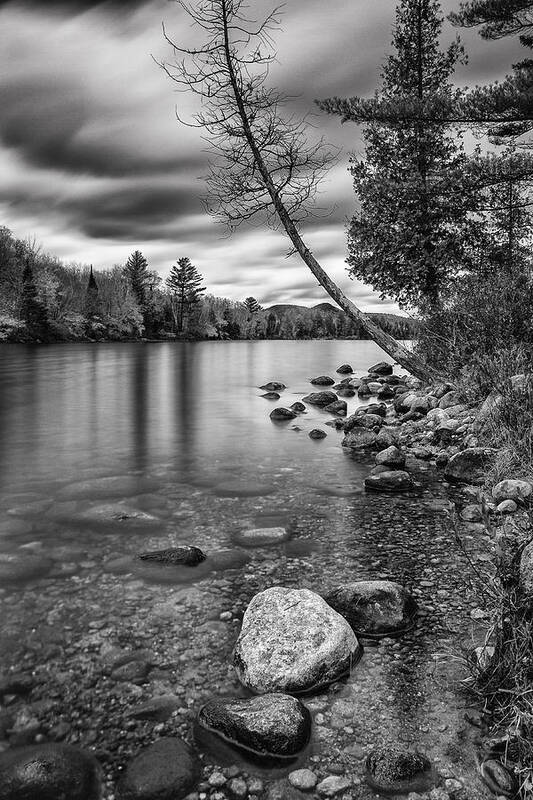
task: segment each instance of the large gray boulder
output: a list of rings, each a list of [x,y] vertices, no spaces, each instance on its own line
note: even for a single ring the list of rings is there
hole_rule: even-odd
[[[495,451],[487,448],[476,447],[474,448],[468,448],[455,454],[451,457],[446,465],[444,473],[445,479],[451,482],[473,484],[478,485],[484,483],[486,471],[494,457]]]
[[[310,394],[303,398],[304,402],[321,407],[324,407],[338,400],[337,396],[334,392],[330,391],[323,391],[321,392],[315,392]]]
[[[301,701],[289,695],[280,693],[271,693],[250,698],[212,699],[202,706],[197,717],[197,725],[218,736],[238,749],[251,752],[255,756],[280,759],[291,759],[305,748],[310,740],[311,730],[311,714]]]
[[[102,778],[101,769],[95,758],[89,753],[74,747],[60,744],[43,744],[39,745],[10,749],[0,754],[0,799],[5,800],[99,800],[102,796]]]
[[[234,649],[233,661],[238,677],[246,687],[259,694],[274,692],[300,693],[310,691],[329,684],[347,672],[360,656],[361,648],[355,635],[346,620],[329,606],[318,594],[306,589],[299,590],[280,587],[272,587],[256,595],[250,603],[244,615],[241,632]]]
[[[277,407],[271,411],[270,416],[269,414],[271,420],[281,422],[285,421],[289,421],[295,419],[297,415],[294,411],[283,407]]]
[[[329,376],[319,376],[310,380],[311,384],[319,386],[330,386],[334,384],[335,380]]]
[[[530,503],[533,490],[533,485],[527,481],[516,479],[507,479],[500,482],[493,487],[492,492],[493,501],[498,504],[506,500],[512,500],[519,504]]]
[[[393,367],[391,364],[381,361],[369,368],[369,372],[377,375],[384,376],[391,375],[393,372]]]
[[[177,738],[166,737],[145,748],[128,763],[117,786],[116,796],[118,800],[183,800],[194,788],[200,778],[200,767],[196,756],[187,743]]]
[[[377,436],[373,431],[362,427],[355,427],[346,434],[342,442],[343,447],[356,451],[377,449]]]
[[[367,580],[351,582],[336,588],[324,596],[327,603],[347,620],[357,635],[375,638],[397,634],[407,630],[412,626],[417,609],[416,600],[399,584],[386,580]]]
[[[392,469],[401,469],[405,466],[406,460],[405,454],[397,447],[392,445],[377,453],[375,459],[377,464],[386,466]]]
[[[402,470],[391,470],[370,475],[365,480],[365,489],[370,491],[390,493],[398,493],[408,491],[413,488],[413,482],[409,474]]]

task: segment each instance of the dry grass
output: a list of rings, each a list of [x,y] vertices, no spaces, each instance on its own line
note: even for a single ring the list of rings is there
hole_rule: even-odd
[[[496,541],[496,573],[490,585],[485,584],[484,594],[491,617],[491,623],[486,635],[484,652],[481,659],[473,657],[468,659],[470,675],[465,684],[481,704],[490,733],[487,743],[487,755],[498,758],[517,775],[519,783],[519,798],[530,800],[533,796],[533,602],[522,594],[519,578],[520,559],[523,548],[531,539],[532,514],[521,523],[508,521],[504,531],[488,530]]]

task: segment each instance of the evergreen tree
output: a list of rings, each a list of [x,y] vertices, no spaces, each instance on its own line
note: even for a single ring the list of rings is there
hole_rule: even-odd
[[[48,320],[45,305],[40,301],[29,256],[25,261],[22,279],[21,312],[21,317],[25,321],[30,333],[40,338],[46,335],[48,327]]]
[[[152,276],[149,270],[147,261],[140,251],[137,250],[130,255],[125,265],[123,272],[129,283],[141,311],[144,315],[147,306],[148,288],[152,280]]]
[[[522,136],[533,130],[533,59],[527,58],[513,65],[513,71],[502,81],[483,87],[477,87],[467,94],[461,106],[461,112],[467,121],[487,125],[490,134],[497,143]],[[492,40],[519,34],[520,43],[529,49],[533,48],[533,0],[471,0],[461,3],[459,11],[450,15],[452,23],[459,26],[472,27],[480,26],[480,33],[483,38]]]
[[[251,314],[255,314],[262,310],[262,308],[256,299],[252,296],[245,298],[244,303],[250,315]]]
[[[456,96],[449,80],[456,65],[463,57],[463,49],[458,39],[443,51],[439,45],[442,22],[439,3],[434,0],[402,0],[397,9],[393,41],[394,52],[387,58],[382,73],[382,88],[372,99],[353,97],[347,100],[333,99],[318,103],[325,111],[342,115],[344,121],[365,123],[364,136],[366,147],[366,160],[352,159],[351,171],[360,208],[352,220],[348,235],[350,272],[387,296],[394,297],[403,305],[437,307],[453,276],[469,262],[469,246],[475,232],[468,215],[476,209],[476,197],[468,183],[467,159],[460,140],[442,124],[443,113],[453,105]]]
[[[201,300],[202,293],[207,289],[202,286],[203,278],[196,268],[191,264],[190,259],[185,257],[178,260],[176,265],[172,267],[170,273],[165,282],[172,299],[174,319],[174,324],[178,333],[182,333],[187,316],[193,306]]]
[[[93,268],[91,264],[89,277],[86,290],[85,305],[85,312],[88,317],[98,316],[100,303],[99,302],[99,289],[93,272]]]

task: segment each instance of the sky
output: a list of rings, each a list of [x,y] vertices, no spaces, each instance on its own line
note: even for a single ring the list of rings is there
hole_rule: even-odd
[[[0,224],[67,262],[90,264],[101,270],[125,262],[132,250],[141,250],[151,266],[164,277],[178,258],[187,256],[203,275],[209,292],[239,301],[252,294],[263,304],[288,303],[311,305],[330,299],[297,256],[289,256],[286,237],[261,225],[241,227],[231,236],[205,212],[202,201],[208,156],[201,131],[179,124],[175,114],[188,119],[194,109],[190,96],[179,92],[157,63],[174,57],[162,34],[162,23],[171,39],[186,44],[194,40],[194,31],[180,6],[172,0],[0,0]],[[398,308],[388,299],[381,300],[371,288],[349,278],[346,271],[346,223],[355,208],[348,162],[351,153],[362,154],[359,128],[315,111],[313,100],[335,96],[371,95],[379,82],[379,70],[390,47],[395,0],[286,0],[276,43],[278,59],[271,76],[274,84],[291,95],[295,111],[311,114],[316,133],[340,148],[339,157],[323,184],[319,204],[330,213],[312,220],[303,228],[304,240],[325,269],[364,311],[394,311]],[[523,56],[516,41],[486,42],[472,30],[460,31],[470,62],[456,73],[457,84],[473,86],[503,77],[511,64]],[[253,17],[273,6],[266,0],[249,0]],[[456,0],[443,0],[444,14],[458,7]],[[457,32],[445,23],[443,42],[449,41]]]

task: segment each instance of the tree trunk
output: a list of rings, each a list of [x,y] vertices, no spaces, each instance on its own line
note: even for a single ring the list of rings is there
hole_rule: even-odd
[[[299,255],[318,281],[337,304],[351,319],[357,321],[376,343],[393,359],[415,376],[423,380],[429,380],[434,373],[421,359],[384,331],[356,306],[330,278],[307,247],[298,231],[296,226],[279,195],[254,137],[246,109],[238,85],[233,64],[229,38],[226,0],[222,0],[225,56],[232,87],[245,136],[260,174],[282,225]]]

